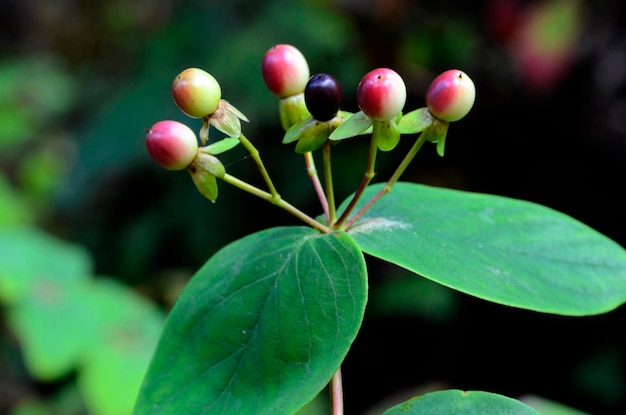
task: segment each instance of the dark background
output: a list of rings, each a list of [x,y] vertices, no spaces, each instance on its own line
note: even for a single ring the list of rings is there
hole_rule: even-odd
[[[344,91],[344,110],[356,111],[355,90],[363,74],[378,66],[394,67],[404,78],[409,92],[406,110],[423,106],[425,89],[437,73],[459,67],[472,77],[478,90],[475,107],[465,119],[451,125],[444,158],[427,145],[404,175],[403,180],[525,199],[561,210],[626,246],[624,182],[626,171],[626,35],[623,1],[430,1],[386,0],[286,1],[66,0],[57,2],[0,0],[0,87],[24,92],[5,100],[0,139],[0,170],[36,207],[38,227],[84,246],[95,256],[97,273],[116,276],[167,309],[188,277],[218,248],[242,236],[269,226],[299,224],[284,212],[222,183],[216,205],[201,198],[186,173],[161,170],[148,157],[143,143],[144,129],[161,119],[178,119],[197,129],[200,121],[187,118],[176,109],[168,90],[175,75],[187,66],[199,66],[212,73],[221,83],[224,97],[249,116],[243,131],[258,147],[282,196],[308,213],[320,213],[302,162],[290,146],[282,146],[276,99],[264,87],[260,73],[261,57],[275,43],[292,43],[306,55],[312,72],[327,72],[339,79]],[[533,393],[597,415],[626,413],[625,311],[622,307],[606,315],[578,318],[545,315],[492,304],[420,281],[421,303],[404,309],[385,299],[388,283],[410,278],[401,270],[371,259],[371,299],[364,326],[343,367],[347,414],[363,413],[394,393],[441,387],[491,391],[515,397]],[[339,145],[334,155],[337,198],[345,198],[362,178],[366,142]],[[229,172],[257,184],[260,179],[251,161],[239,148],[221,158]],[[378,167],[378,177],[384,178],[398,160],[384,154]],[[41,394],[50,393],[56,385],[26,384]],[[16,113],[27,121],[18,123]]]

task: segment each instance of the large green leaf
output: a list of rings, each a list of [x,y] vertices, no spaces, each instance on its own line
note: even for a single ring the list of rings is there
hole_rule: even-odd
[[[367,297],[367,282],[364,258],[356,243],[345,233],[322,234],[307,227],[280,227],[259,232],[232,243],[216,253],[197,273],[188,284],[168,316],[158,347],[143,384],[135,411],[135,415],[156,414],[289,414],[295,412],[311,400],[323,389],[343,360],[361,325]]]
[[[588,315],[610,311],[626,301],[626,250],[612,240],[569,216],[535,203],[491,195],[480,194],[407,183],[397,183],[392,190],[348,230],[364,252],[396,264],[448,287],[491,301],[517,307],[544,312],[567,315]],[[380,184],[371,187],[361,199],[361,205],[382,188]]]
[[[443,414],[466,415],[540,415],[536,411],[517,400],[489,392],[452,390],[442,390],[419,396],[393,407],[383,413],[383,415],[420,415]]]

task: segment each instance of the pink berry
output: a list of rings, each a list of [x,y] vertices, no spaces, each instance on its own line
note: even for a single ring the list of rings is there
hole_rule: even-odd
[[[279,44],[270,48],[264,55],[261,66],[263,79],[268,89],[274,94],[281,98],[287,97],[299,94],[303,92],[310,76],[309,67],[305,57],[298,49],[291,45],[287,44]]]
[[[177,106],[187,115],[194,118],[203,118],[212,114],[217,110],[221,97],[221,89],[219,84],[213,76],[204,70],[197,68],[187,68],[176,76],[172,84],[172,95]]]
[[[189,166],[196,156],[198,149],[198,143],[195,133],[186,125],[176,121],[164,120],[156,123],[147,131],[146,138],[146,146],[148,152],[155,162],[165,169],[172,170],[182,170]]]
[[[383,121],[392,119],[400,113],[405,105],[407,93],[405,83],[399,74],[392,70],[387,68],[379,68],[371,71],[364,76],[360,82],[357,89],[357,101],[360,108],[370,119]]]
[[[474,103],[476,91],[474,83],[468,75],[462,71],[454,69],[443,72],[432,81],[426,93],[426,102],[428,109],[433,116],[443,121],[450,122],[457,121],[464,117],[471,109]]]

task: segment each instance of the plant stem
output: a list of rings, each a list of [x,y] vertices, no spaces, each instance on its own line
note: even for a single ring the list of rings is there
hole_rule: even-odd
[[[336,218],[336,208],[335,204],[333,182],[332,178],[331,157],[331,144],[330,140],[326,140],[323,146],[323,150],[324,174],[326,193],[327,201],[329,209],[329,224],[333,224]]]
[[[247,192],[271,203],[285,210],[298,218],[307,224],[323,233],[329,233],[331,229],[311,217],[278,196],[271,194],[237,178],[227,173],[225,173],[223,177],[219,177],[224,181],[237,187]]]
[[[340,228],[347,219],[368,185],[375,175],[375,163],[378,149],[375,137],[372,135],[368,157],[364,176],[351,201],[341,216],[333,225],[334,229]]]
[[[357,220],[361,217],[381,198],[386,194],[391,191],[392,186],[397,182],[426,140],[426,135],[422,133],[418,138],[407,154],[388,181],[385,184],[382,189],[377,192],[360,210],[342,226],[342,229],[346,230]]]
[[[256,148],[242,133],[238,138],[244,147],[250,154],[256,163],[258,168],[266,183],[270,192],[272,199],[279,201],[281,198],[276,190],[262,161],[260,157],[259,152]]]
[[[327,223],[331,223],[330,219],[328,203],[327,199],[318,176],[313,156],[311,152],[304,153],[306,169],[307,173],[311,179],[315,190],[317,194],[325,214],[326,219]]]
[[[344,411],[343,406],[343,392],[342,381],[341,368],[339,368],[332,377],[330,386],[331,390],[331,399],[332,415],[343,415]]]

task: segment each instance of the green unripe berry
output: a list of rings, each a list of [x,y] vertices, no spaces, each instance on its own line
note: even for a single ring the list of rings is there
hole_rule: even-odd
[[[186,125],[176,121],[164,120],[156,123],[146,132],[146,147],[148,152],[154,161],[162,167],[169,170],[181,170],[187,168],[192,162],[196,156],[198,151],[198,143],[195,133]]]
[[[458,121],[469,113],[474,103],[476,94],[474,83],[468,75],[462,71],[454,69],[443,72],[432,81],[426,93],[426,102],[429,112],[435,117],[440,120],[448,122]]]
[[[204,118],[214,113],[218,108],[221,98],[221,89],[217,80],[210,73],[198,68],[187,68],[176,76],[172,84],[172,94],[175,102],[182,112],[191,117],[196,118]]]

